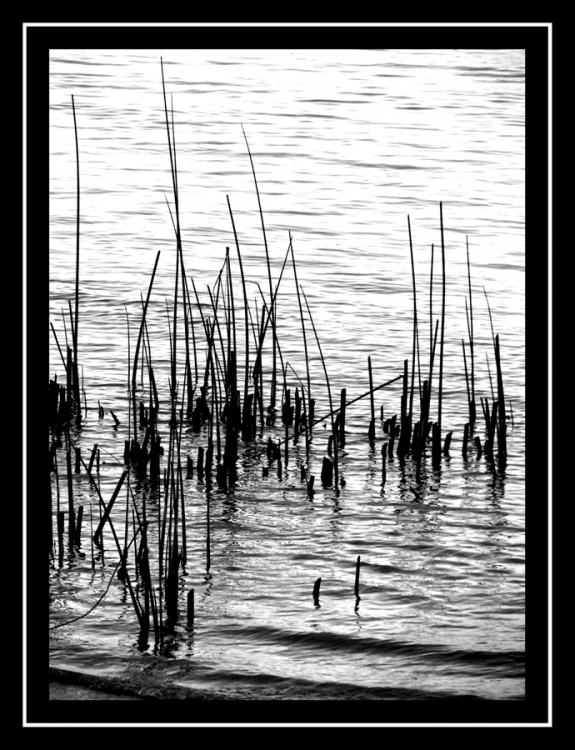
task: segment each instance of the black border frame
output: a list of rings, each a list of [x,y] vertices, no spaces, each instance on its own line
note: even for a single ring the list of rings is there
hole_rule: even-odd
[[[545,724],[551,720],[548,711],[548,602],[549,529],[548,524],[548,467],[540,446],[548,446],[548,421],[541,412],[549,391],[547,351],[549,226],[549,57],[551,29],[548,25],[516,26],[415,26],[406,24],[400,27],[232,27],[192,28],[181,25],[173,27],[23,26],[26,41],[26,150],[27,245],[23,248],[27,272],[27,327],[26,332],[27,372],[22,375],[27,397],[27,492],[23,499],[29,519],[45,491],[37,472],[36,394],[44,392],[48,360],[48,229],[49,225],[48,140],[49,124],[48,53],[51,48],[206,48],[354,48],[513,48],[526,49],[526,399],[527,573],[526,697],[524,701],[359,702],[331,701],[205,701],[196,712],[197,702],[122,702],[48,702],[47,607],[35,572],[45,564],[43,535],[29,526],[26,543],[27,581],[27,621],[24,635],[27,639],[27,726],[46,723],[54,726],[81,723],[97,724],[202,723],[227,726],[231,723],[284,724],[443,724],[459,726],[467,724]]]

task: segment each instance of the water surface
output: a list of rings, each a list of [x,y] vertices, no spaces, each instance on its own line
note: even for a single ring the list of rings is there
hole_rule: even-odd
[[[162,252],[148,313],[150,343],[166,428],[170,350],[166,306],[173,307],[176,246],[167,202],[173,207],[159,55],[163,56],[169,107],[173,105],[184,260],[204,305],[229,248],[240,300],[239,272],[226,196],[230,200],[254,307],[268,281],[258,204],[242,126],[247,136],[256,169],[274,281],[279,275],[292,232],[299,282],[307,293],[334,394],[346,387],[349,400],[369,390],[367,356],[371,357],[376,385],[399,376],[412,351],[413,301],[408,225],[410,219],[417,282],[422,365],[428,368],[431,328],[440,311],[440,201],[443,207],[447,285],[446,302],[443,432],[453,431],[452,449],[438,473],[428,472],[417,503],[412,462],[389,461],[385,486],[381,486],[381,445],[388,439],[378,421],[375,448],[368,444],[369,398],[348,409],[347,442],[339,464],[346,484],[337,492],[318,483],[310,501],[299,476],[306,447],[292,444],[283,475],[262,478],[267,437],[241,452],[236,490],[211,494],[211,567],[206,573],[205,484],[195,476],[185,481],[188,560],[180,579],[182,603],[190,587],[197,593],[194,629],[177,622],[162,655],[138,643],[138,627],[125,586],[116,579],[91,615],[51,631],[51,664],[106,675],[146,675],[146,680],[178,686],[327,687],[333,696],[363,690],[377,697],[454,698],[511,699],[524,698],[525,601],[524,370],[524,52],[515,50],[234,50],[132,51],[52,50],[50,62],[50,316],[63,343],[75,284],[76,165],[71,95],[75,98],[81,167],[81,243],[79,353],[88,410],[76,439],[85,456],[99,444],[101,496],[109,499],[122,471],[124,442],[128,435],[128,319],[132,349],[156,254]],[[471,260],[477,397],[490,398],[495,369],[485,289],[501,345],[506,398],[512,405],[507,467],[503,477],[472,452],[466,462],[460,454],[464,423],[468,421],[461,340],[466,339],[467,241]],[[88,528],[79,553],[52,558],[50,570],[51,626],[61,625],[89,611],[105,592],[117,561],[110,535],[93,563]],[[306,376],[294,276],[289,268],[280,288],[278,333],[292,393]],[[323,369],[312,335],[308,332],[316,415],[330,411]],[[389,417],[400,411],[401,384],[377,392],[375,409]],[[309,469],[318,476],[327,445],[328,424],[316,426]],[[75,502],[97,513],[97,498],[84,474],[74,475]],[[208,436],[184,430],[184,450],[194,457]],[[58,349],[50,337],[50,377],[65,380]],[[147,486],[131,480],[138,501],[158,502]],[[353,596],[356,556],[362,560],[360,602]],[[321,607],[314,607],[310,592],[321,575]],[[435,277],[432,300],[428,294],[433,244]],[[60,459],[60,493],[66,498],[64,460]],[[115,511],[119,527],[125,512],[125,496]],[[121,419],[117,430],[109,410]]]

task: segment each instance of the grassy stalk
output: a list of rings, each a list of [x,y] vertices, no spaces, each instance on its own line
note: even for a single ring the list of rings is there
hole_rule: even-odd
[[[262,230],[264,241],[269,284],[270,302],[270,308],[272,324],[273,348],[273,363],[271,393],[271,406],[275,407],[276,379],[276,342],[277,336],[276,331],[275,312],[273,300],[274,298],[270,263],[268,247],[262,208],[257,180],[255,170],[251,153],[246,135],[242,124],[242,130],[247,148],[253,175],[255,185]]]
[[[303,310],[297,277],[297,273],[292,241],[291,233],[290,231],[289,235],[292,258],[292,263],[295,281],[302,328],[302,333],[306,366],[307,389],[308,397],[308,403],[311,409],[311,384],[309,364],[309,360]],[[309,445],[310,439],[310,434],[312,423],[313,415],[311,412],[307,415],[306,422],[306,445]]]
[[[416,289],[416,285],[414,259],[410,221],[409,215],[408,218],[408,226],[410,250],[412,274],[413,292],[414,317],[413,332],[412,372],[411,377],[410,397],[409,402],[409,413],[411,419],[413,415],[414,378],[415,374],[415,363],[417,336],[417,312]]]
[[[51,329],[58,348],[62,361],[64,368],[65,372],[67,370],[67,366],[56,334],[54,327],[52,323],[50,323]]]
[[[244,385],[244,407],[247,401],[248,393],[249,351],[249,331],[248,308],[248,303],[246,285],[241,255],[232,211],[228,195],[226,196],[233,230],[240,269],[241,280],[244,298],[244,314],[245,336],[245,362]]]
[[[313,424],[314,426],[337,414],[340,410],[339,406],[338,408],[314,420]],[[385,383],[373,388],[373,394],[382,388],[386,387],[403,378],[403,374],[390,380]],[[349,401],[346,401],[346,408],[358,401],[372,394],[372,390],[370,390]]]
[[[442,258],[442,305],[441,326],[440,349],[439,375],[438,394],[438,425],[439,437],[441,440],[442,416],[443,375],[444,345],[445,309],[445,296],[446,286],[445,263],[445,255],[442,204],[440,201],[440,220],[441,236]]]
[[[77,214],[76,229],[76,270],[75,293],[75,317],[73,329],[73,343],[74,367],[76,371],[74,382],[74,393],[78,409],[78,413],[80,416],[80,409],[79,384],[77,368],[78,362],[78,329],[79,307],[79,275],[80,253],[80,182],[79,159],[79,151],[77,127],[74,100],[73,94],[72,97],[72,105],[74,124],[76,151],[77,182],[76,201]]]
[[[137,372],[139,352],[141,344],[145,323],[148,306],[152,288],[160,255],[160,251],[158,251],[149,285],[138,336],[134,358],[134,363],[132,373],[132,413],[134,416],[134,440],[137,440],[137,422],[135,418],[136,410],[136,386]]]
[[[473,317],[472,294],[469,252],[469,246],[468,237],[466,237],[467,262],[468,274],[469,298],[469,336],[471,360],[471,403],[470,422],[473,424],[476,418],[475,393],[474,358],[474,338]]]
[[[333,416],[335,412],[333,406],[332,396],[329,379],[319,339],[311,313],[311,312],[307,298],[303,289],[300,284],[300,288],[303,295],[318,347],[321,361],[325,376],[330,406],[330,413],[333,439],[334,459],[334,476],[336,491],[337,493],[339,475],[338,462],[338,453],[337,436],[334,417]]]

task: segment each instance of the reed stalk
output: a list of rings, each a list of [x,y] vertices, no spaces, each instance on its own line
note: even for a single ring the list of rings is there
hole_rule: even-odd
[[[464,372],[468,402],[470,421],[471,425],[473,422],[472,417],[472,398],[470,386],[470,382],[468,374],[467,362],[465,348],[465,344],[462,338],[462,346],[464,365]]]
[[[474,354],[474,339],[473,316],[472,294],[471,279],[469,252],[469,246],[468,237],[466,237],[467,264],[468,274],[469,298],[469,323],[468,328],[471,359],[471,390],[470,413],[470,423],[473,424],[476,419],[475,383]]]
[[[411,382],[409,404],[409,410],[410,420],[412,420],[413,412],[414,381],[415,371],[415,363],[417,336],[417,310],[416,287],[415,268],[410,221],[410,217],[408,215],[408,227],[412,273],[413,295],[414,317],[413,330],[413,340],[412,363]]]
[[[295,282],[302,329],[302,335],[304,346],[304,353],[306,365],[306,375],[307,383],[308,403],[311,409],[311,384],[309,364],[309,360],[303,310],[297,277],[297,273],[291,233],[290,231],[289,235],[293,269]],[[306,445],[309,446],[311,434],[313,415],[311,411],[306,419]]]
[[[498,456],[500,468],[504,468],[506,463],[507,455],[506,426],[506,415],[504,394],[500,353],[500,349],[499,334],[496,337],[495,353],[497,372],[497,385],[499,418],[498,425]]]
[[[98,525],[93,537],[95,543],[98,544],[102,535],[102,531],[105,524],[108,520],[113,506],[117,498],[128,472],[124,470],[107,506],[104,503],[96,485],[96,488],[104,510],[104,513]]]
[[[300,288],[303,295],[316,340],[324,373],[325,375],[329,401],[330,405],[330,413],[333,439],[334,443],[334,474],[336,490],[337,492],[339,475],[338,466],[338,453],[337,436],[334,418],[333,419],[334,410],[329,379],[319,339],[315,326],[307,298],[303,289],[300,284]]]
[[[375,404],[374,399],[372,367],[371,362],[371,358],[372,357],[368,356],[368,371],[369,377],[370,397],[371,419],[369,430],[369,440],[373,443],[375,439]]]
[[[359,600],[360,599],[359,594],[359,586],[360,564],[361,557],[359,556],[358,555],[356,564],[355,581],[354,592],[357,600]]]
[[[136,346],[132,374],[132,414],[135,415],[136,411],[136,386],[137,372],[139,352],[141,344],[150,297],[153,284],[160,255],[160,251],[158,251],[154,265],[149,285],[139,330]],[[137,425],[134,417],[134,440],[137,440]]]
[[[381,389],[390,385],[404,377],[402,374],[374,388],[370,390],[351,400],[345,403],[346,408],[360,400],[367,397]],[[340,411],[340,406],[338,408],[329,412],[321,417],[315,419],[312,426],[314,426],[322,422],[336,414]]]
[[[76,171],[77,175],[76,208],[77,217],[76,226],[76,270],[75,293],[75,314],[73,330],[73,355],[75,372],[74,385],[74,395],[78,409],[77,420],[79,421],[81,417],[80,406],[79,383],[77,365],[78,367],[78,330],[79,308],[80,239],[80,181],[79,150],[76,117],[74,99],[72,94],[72,105],[74,124],[76,151]]]
[[[314,605],[319,607],[320,606],[319,602],[319,598],[321,581],[321,577],[315,581],[313,591],[313,595]]]
[[[67,439],[66,454],[67,478],[68,500],[68,506],[69,536],[71,540],[74,534],[75,524],[75,517],[73,493],[73,485],[71,461],[71,446],[70,446],[69,438]]]
[[[445,273],[445,253],[444,240],[443,217],[442,204],[440,201],[440,220],[441,236],[442,258],[442,303],[441,326],[440,349],[439,375],[438,396],[438,426],[439,436],[441,439],[442,417],[443,374],[444,346],[445,309],[446,276]]]
[[[235,224],[229,199],[226,195],[230,215],[240,270],[241,280],[244,299],[244,314],[245,336],[245,351],[244,396],[243,400],[244,404],[244,411],[247,400],[248,394],[249,351],[249,339],[248,302],[245,278],[243,268]],[[251,430],[245,434],[244,439],[250,439]],[[248,430],[248,426],[244,426],[244,430]]]
[[[431,361],[433,346],[433,279],[434,257],[434,245],[432,242],[431,249],[431,254],[430,277],[430,314],[430,359]],[[431,380],[430,383],[431,386]]]
[[[276,376],[276,340],[277,338],[276,329],[274,297],[272,285],[272,280],[270,263],[268,247],[264,221],[258,185],[252,157],[247,138],[242,124],[242,130],[247,148],[253,175],[255,185],[262,230],[264,241],[268,274],[270,298],[270,310],[272,322],[273,354],[273,361],[272,378],[270,402],[271,406],[275,408]]]
[[[67,371],[67,365],[62,352],[53,324],[50,322],[51,329],[59,352],[61,357],[62,363],[64,367],[64,370]]]

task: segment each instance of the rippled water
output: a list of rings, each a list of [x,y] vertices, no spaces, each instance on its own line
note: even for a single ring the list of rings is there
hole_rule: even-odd
[[[204,305],[230,246],[237,302],[242,292],[226,195],[231,204],[252,300],[269,287],[258,206],[242,125],[246,133],[256,168],[274,280],[279,276],[291,232],[300,282],[307,294],[334,393],[346,387],[348,400],[368,391],[368,354],[377,386],[398,376],[412,355],[413,301],[408,226],[410,218],[418,291],[422,366],[429,367],[431,245],[435,244],[433,319],[441,312],[439,202],[443,205],[447,285],[443,431],[454,432],[451,453],[437,473],[428,472],[417,503],[412,462],[388,461],[386,486],[381,486],[381,445],[387,438],[378,422],[375,449],[368,444],[369,398],[348,408],[346,445],[339,466],[346,483],[338,492],[318,486],[311,501],[299,476],[306,446],[293,444],[282,477],[262,477],[267,436],[241,453],[235,491],[211,493],[211,567],[206,573],[206,485],[195,476],[185,480],[188,561],[179,578],[183,603],[190,587],[197,593],[194,629],[178,621],[162,655],[138,645],[138,627],[125,586],[114,578],[104,600],[86,617],[51,631],[51,664],[111,675],[142,673],[163,685],[324,687],[331,696],[362,690],[374,697],[524,698],[524,350],[524,53],[512,50],[263,51],[259,50],[129,51],[53,50],[50,63],[50,315],[61,342],[69,331],[68,301],[74,301],[76,168],[71,94],[78,122],[81,182],[81,240],[79,354],[88,406],[77,442],[85,456],[99,443],[101,496],[108,500],[122,472],[124,441],[128,436],[128,317],[132,348],[157,251],[161,255],[148,313],[150,341],[166,432],[169,356],[167,304],[173,304],[176,247],[166,200],[173,205],[159,59],[163,55],[169,106],[173,102],[184,260]],[[496,333],[500,334],[505,392],[513,412],[505,475],[493,473],[484,458],[461,458],[462,427],[468,420],[461,340],[468,339],[464,305],[467,297],[466,237],[471,260],[478,410],[480,396],[492,398],[485,355],[495,376],[486,290]],[[61,625],[87,612],[105,592],[117,562],[110,535],[93,563],[88,525],[79,552],[52,557],[50,572],[51,626]],[[293,272],[286,270],[278,298],[278,334],[292,392],[306,374]],[[309,331],[312,382],[318,416],[330,411],[322,366]],[[388,417],[400,411],[401,381],[376,393],[376,410]],[[97,514],[97,498],[84,473],[74,476],[75,503]],[[319,476],[329,430],[316,426],[309,469]],[[58,349],[50,337],[50,377],[65,380]],[[208,437],[186,430],[183,448],[193,456]],[[131,483],[139,502],[145,492],[152,509],[158,499],[134,479]],[[360,602],[353,596],[356,556],[361,555]],[[60,502],[67,504],[64,457],[60,457]],[[312,584],[322,576],[320,608],[313,607]],[[122,528],[126,498],[120,499],[114,521]],[[121,420],[116,430],[109,409]],[[107,413],[98,419],[98,401]]]

